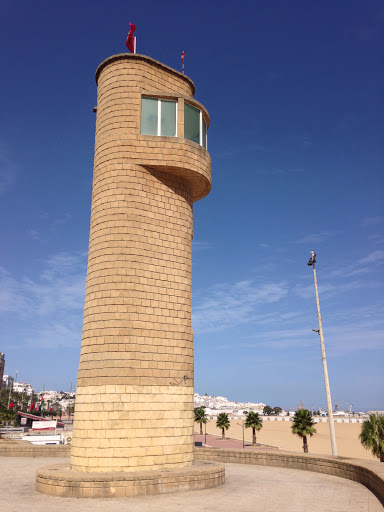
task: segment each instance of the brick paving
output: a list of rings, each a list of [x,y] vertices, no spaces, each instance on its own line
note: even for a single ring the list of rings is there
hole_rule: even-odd
[[[202,442],[204,446],[218,448],[239,449],[243,449],[243,441],[231,438],[226,438],[224,439],[220,436],[208,434],[205,437],[205,434],[201,435],[195,432],[195,442]],[[244,442],[244,449],[256,450],[259,449],[267,449],[271,450],[275,449],[278,450],[279,448],[275,446],[260,444],[259,443],[255,446],[248,442]]]
[[[190,491],[164,495],[136,497],[132,498],[96,499],[62,498],[40,494],[35,489],[35,472],[39,468],[49,465],[68,461],[68,459],[51,458],[0,457],[1,476],[0,481],[0,511],[5,512],[18,512],[27,508],[29,512],[46,512],[52,510],[56,512],[67,512],[71,510],[78,512],[120,512],[126,510],[133,512],[227,512],[270,512],[274,511],[289,512],[378,512],[384,509],[376,497],[365,487],[355,482],[332,476],[304,471],[238,464],[226,464],[226,484],[220,487],[201,491]]]

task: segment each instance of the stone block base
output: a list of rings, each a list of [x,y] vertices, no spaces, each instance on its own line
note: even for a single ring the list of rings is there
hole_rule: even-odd
[[[156,471],[87,473],[70,470],[69,463],[48,466],[37,471],[36,476],[36,490],[45,494],[64,497],[95,498],[127,497],[141,495],[159,494],[180,491],[205,489],[219,486],[225,483],[225,464],[205,461],[199,461],[188,467]]]

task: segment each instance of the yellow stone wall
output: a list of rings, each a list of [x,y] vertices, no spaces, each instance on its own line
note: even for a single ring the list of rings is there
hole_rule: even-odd
[[[98,95],[91,221],[84,319],[71,456],[71,468],[80,471],[131,471],[188,466],[194,460],[193,427],[193,334],[191,326],[191,245],[193,225],[192,202],[208,195],[210,188],[210,158],[208,152],[196,143],[183,139],[183,107],[185,99],[200,108],[208,125],[209,117],[204,107],[193,100],[194,86],[190,79],[152,59],[138,55],[123,54],[111,57],[102,63],[97,70]],[[141,97],[143,95],[176,98],[178,102],[178,137],[157,137],[140,134]]]

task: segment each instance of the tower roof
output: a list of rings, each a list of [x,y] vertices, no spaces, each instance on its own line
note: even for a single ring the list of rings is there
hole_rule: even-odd
[[[184,79],[190,86],[192,90],[192,94],[195,95],[195,87],[194,83],[190,78],[185,75],[166,65],[150,57],[139,54],[123,53],[121,54],[117,54],[109,57],[100,64],[97,69],[95,75],[96,83],[98,83],[98,79],[100,74],[104,67],[112,62],[119,60],[125,60],[130,59],[141,60],[149,63],[173,74],[180,78]]]

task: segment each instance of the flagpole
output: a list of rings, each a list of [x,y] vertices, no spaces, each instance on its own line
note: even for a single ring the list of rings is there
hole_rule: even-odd
[[[136,40],[137,36],[135,36],[134,39],[134,54],[136,54]]]
[[[11,396],[11,392],[13,389],[13,383],[12,381],[9,392],[8,401],[7,410],[9,410],[10,400]]]
[[[312,265],[313,269],[316,300],[319,328],[318,333],[320,337],[320,341],[321,347],[323,368],[328,412],[329,423],[331,443],[332,453],[333,456],[337,456],[337,449],[335,431],[332,405],[329,381],[327,366],[325,349],[322,325],[318,291],[316,271],[315,265],[316,261],[316,255],[314,251],[311,251],[312,256],[308,264],[308,265]]]

